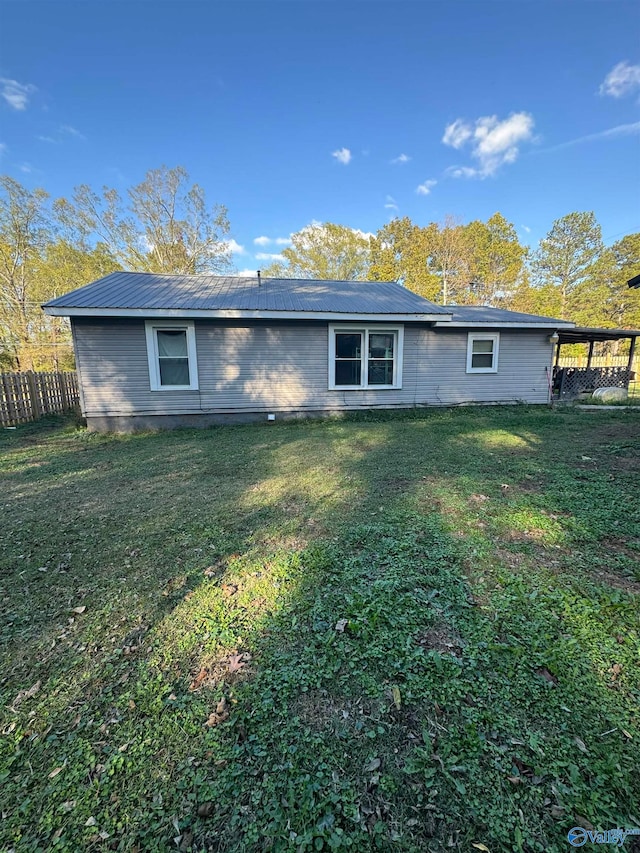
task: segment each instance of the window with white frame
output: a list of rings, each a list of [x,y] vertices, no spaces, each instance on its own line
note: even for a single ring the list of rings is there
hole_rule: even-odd
[[[467,360],[466,373],[496,373],[498,369],[499,337],[499,333],[468,333]]]
[[[167,321],[146,321],[145,327],[151,391],[170,390],[198,390],[198,377],[194,323],[190,321],[177,322]]]
[[[403,326],[380,327],[357,325],[329,325],[329,390],[384,389],[401,388],[402,376]]]

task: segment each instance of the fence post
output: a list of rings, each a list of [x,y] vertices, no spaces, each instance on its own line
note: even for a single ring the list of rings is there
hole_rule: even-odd
[[[71,409],[70,401],[67,388],[67,376],[66,372],[59,374],[61,394],[61,402],[63,411],[67,411]]]
[[[29,390],[30,401],[31,419],[36,420],[41,416],[42,412],[39,399],[37,382],[35,374],[33,371],[28,371],[26,376]]]
[[[13,392],[13,385],[10,378],[10,374],[3,374],[2,376],[5,395],[7,408],[7,413],[10,425],[18,422],[17,413]]]

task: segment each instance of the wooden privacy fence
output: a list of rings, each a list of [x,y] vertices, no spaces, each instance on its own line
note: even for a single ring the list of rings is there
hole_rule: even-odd
[[[12,372],[0,374],[0,426],[15,426],[22,423],[36,420],[44,415],[52,413],[60,413],[74,409],[79,403],[79,397],[77,379],[75,372]]]

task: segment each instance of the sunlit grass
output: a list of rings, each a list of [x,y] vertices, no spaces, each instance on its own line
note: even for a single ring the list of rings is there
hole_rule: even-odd
[[[0,733],[0,848],[4,850],[243,851],[328,849],[420,851],[467,850],[479,842],[493,851],[565,851],[567,829],[585,821],[599,828],[636,825],[639,796],[636,741],[640,738],[640,516],[637,499],[640,423],[632,414],[498,408],[363,416],[346,420],[113,437],[88,434],[69,424],[31,426],[0,436],[3,528],[0,544]]]

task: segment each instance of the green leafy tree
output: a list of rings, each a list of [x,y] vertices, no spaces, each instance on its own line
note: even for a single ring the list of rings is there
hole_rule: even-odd
[[[9,176],[0,176],[0,336],[2,344],[3,361],[18,369],[29,370],[34,368],[36,361],[32,346],[34,336],[41,323],[41,312],[38,301],[37,279],[34,274],[35,268],[52,234],[48,194],[42,189],[28,190]]]
[[[427,261],[429,270],[437,276],[440,282],[440,301],[444,304],[464,304],[470,301],[471,263],[471,248],[467,231],[455,218],[449,215],[442,224],[432,232],[432,239],[429,245],[429,255]]]
[[[425,228],[417,226],[407,217],[393,219],[379,230],[371,242],[372,261],[370,275],[373,280],[388,281],[399,281],[410,290],[430,300],[439,299],[441,284],[438,275],[428,268],[428,260],[438,227],[433,223]]]
[[[210,272],[223,273],[232,270],[228,238],[230,229],[226,209],[220,205],[208,206],[203,189],[197,184],[189,185],[189,174],[181,167],[169,168],[163,166],[147,173],[144,181],[129,190],[126,204],[116,189],[105,187],[100,195],[85,184],[77,188],[72,202],[62,201],[57,211],[67,227],[71,227],[86,238],[103,243],[111,255],[123,268],[151,272],[194,274]]]
[[[541,241],[538,249],[534,256],[532,268],[534,283],[540,286],[554,286],[558,291],[559,295],[560,317],[569,319],[576,306],[574,296],[578,288],[593,276],[595,264],[603,250],[601,228],[592,212],[574,212],[556,220],[547,236]]]
[[[346,226],[328,222],[323,224],[313,223],[292,235],[292,245],[282,251],[283,260],[272,264],[263,270],[264,276],[287,278],[327,279],[344,280],[364,280],[368,279],[371,262],[370,236]]]
[[[527,250],[519,241],[515,227],[497,211],[486,223],[477,220],[470,223],[466,228],[470,257],[470,288],[469,299],[481,304],[493,306],[502,306],[511,304],[522,280]]]

